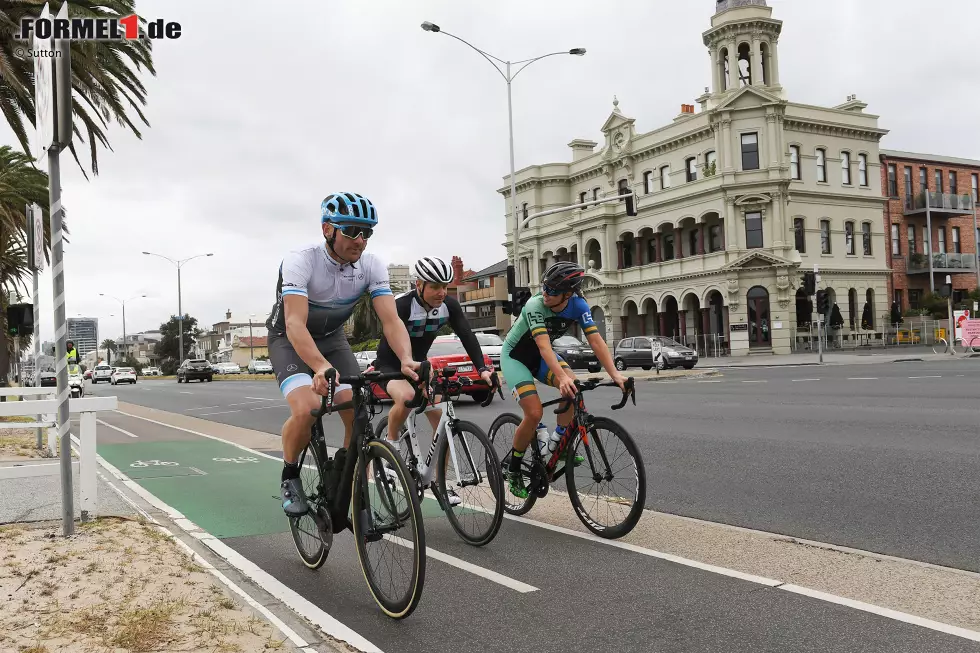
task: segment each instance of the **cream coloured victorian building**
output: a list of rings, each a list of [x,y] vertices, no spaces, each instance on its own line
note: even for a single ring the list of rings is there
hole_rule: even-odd
[[[556,260],[576,260],[589,269],[587,297],[608,341],[644,334],[669,335],[712,352],[716,345],[737,356],[752,353],[789,353],[799,325],[810,321],[811,313],[800,286],[802,272],[819,265],[821,286],[839,306],[844,323],[840,333],[858,332],[868,303],[875,321],[888,312],[886,248],[878,141],[887,133],[854,95],[837,107],[819,107],[790,102],[782,85],[778,47],[782,26],[764,0],[718,0],[710,28],[702,36],[710,54],[711,87],[692,105],[685,105],[671,124],[642,133],[614,100],[612,113],[602,126],[603,143],[576,139],[570,143],[572,162],[534,165],[516,172],[518,214],[527,215],[634,190],[637,216],[627,216],[625,201],[616,201],[541,217],[522,230],[518,281],[536,290],[542,271]],[[507,254],[513,254],[513,220],[507,220]],[[509,207],[509,176],[500,191]]]

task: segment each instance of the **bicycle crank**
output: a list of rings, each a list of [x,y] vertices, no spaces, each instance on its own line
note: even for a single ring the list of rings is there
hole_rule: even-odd
[[[317,527],[320,538],[328,554],[332,546],[334,532],[331,518],[329,512],[323,505],[317,504],[316,509],[310,514]]]

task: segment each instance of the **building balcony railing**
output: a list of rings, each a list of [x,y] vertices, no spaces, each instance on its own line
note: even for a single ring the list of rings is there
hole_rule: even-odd
[[[932,272],[966,272],[975,270],[977,263],[977,257],[973,254],[954,253],[948,254],[932,253]],[[930,265],[928,256],[924,254],[915,254],[906,257],[907,269],[907,274],[928,274]]]
[[[460,298],[460,302],[464,303],[480,301],[507,300],[507,293],[505,284],[498,284],[497,286],[465,291]]]
[[[469,317],[467,318],[471,328],[476,329],[496,327],[497,325],[496,320],[496,316],[489,316],[487,317]]]
[[[928,191],[918,193],[910,197],[906,196],[904,202],[906,215],[926,212],[927,206],[930,212],[942,214],[969,214],[973,207],[971,194],[952,194]]]

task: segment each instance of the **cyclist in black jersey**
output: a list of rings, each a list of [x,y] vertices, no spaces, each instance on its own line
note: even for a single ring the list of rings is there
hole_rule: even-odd
[[[395,302],[398,315],[408,329],[414,361],[426,361],[428,352],[440,329],[447,324],[452,327],[485,382],[491,383],[493,372],[492,368],[486,367],[482,350],[472,331],[461,307],[455,298],[448,296],[448,286],[454,279],[453,269],[438,257],[422,257],[415,265],[414,271],[418,278],[415,289],[396,298]],[[388,381],[384,389],[394,402],[388,414],[388,440],[396,440],[410,409],[405,407],[405,402],[414,399],[414,389],[405,381]],[[399,360],[384,336],[379,345],[375,368],[383,372],[399,371]],[[439,412],[431,411],[426,414],[435,432],[440,417]]]

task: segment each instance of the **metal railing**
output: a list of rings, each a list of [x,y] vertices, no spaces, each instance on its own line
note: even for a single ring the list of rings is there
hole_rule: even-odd
[[[910,210],[922,210],[926,208],[941,210],[950,210],[967,211],[971,210],[972,204],[972,199],[970,194],[952,194],[929,191],[923,191],[914,195],[911,204],[906,198],[906,208]]]
[[[932,253],[932,268],[934,271],[955,269],[972,270],[976,268],[976,257],[974,254],[952,253]],[[907,269],[908,272],[921,272],[929,270],[929,260],[926,254],[914,254],[906,257]]]
[[[902,323],[891,323],[891,315],[887,313],[878,316],[875,330],[851,330],[847,322],[839,329],[824,328],[822,332],[823,350],[843,350],[876,347],[930,346],[936,343],[940,335],[940,322],[932,319],[908,318]],[[817,331],[816,322],[803,325],[796,330],[791,340],[791,347],[794,352],[817,352]]]

